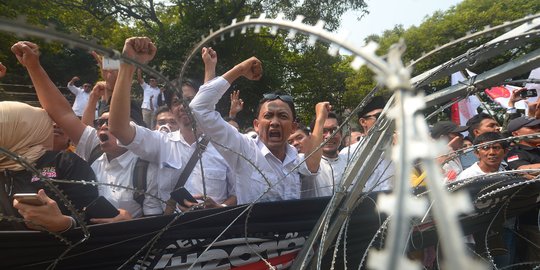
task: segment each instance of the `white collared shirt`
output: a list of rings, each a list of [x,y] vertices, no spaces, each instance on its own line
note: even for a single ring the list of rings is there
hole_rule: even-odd
[[[368,179],[363,190],[364,192],[373,191],[378,191],[391,190],[393,187],[394,176],[395,170],[393,163],[389,160],[381,157],[378,161],[374,170],[372,174]],[[361,149],[357,149],[362,143],[366,139],[363,136],[362,139],[354,144],[344,148],[340,151],[340,155],[345,155],[348,164],[351,160],[353,155],[358,155]],[[352,167],[352,164],[348,165]]]
[[[90,164],[95,173],[98,182],[111,184],[133,188],[133,170],[138,158],[135,154],[130,151],[126,151],[125,153],[110,161],[107,158],[106,154],[102,155]],[[140,204],[133,199],[133,194],[132,190],[116,187],[100,185],[98,187],[99,195],[103,196],[112,203],[115,207],[125,209],[134,217],[139,217],[143,215],[154,215],[162,213],[161,203],[150,196],[145,196],[142,209]],[[84,160],[88,160],[93,149],[99,145],[99,139],[97,135],[97,130],[87,125],[80,139],[75,152]],[[146,193],[152,194],[157,197],[157,183],[151,172],[156,170],[157,166],[149,164],[147,175],[147,186]]]
[[[156,111],[158,107],[157,105],[158,97],[159,93],[160,95],[160,91],[159,87],[152,87],[148,84],[146,82],[142,82],[144,83],[140,85],[143,89],[143,100],[141,106],[142,109],[146,109],[151,110],[150,101],[150,97],[153,96],[152,102],[153,104],[154,111]]]
[[[68,83],[67,88],[75,95],[75,99],[73,104],[72,109],[77,116],[82,117],[83,114],[89,100],[89,97],[90,93],[86,93],[83,88],[76,87],[75,85],[71,84]]]
[[[283,162],[273,155],[270,151],[258,137],[254,139],[247,135],[239,133],[236,129],[223,120],[219,113],[215,111],[215,106],[230,85],[223,77],[217,77],[201,87],[195,98],[191,101],[190,106],[202,130],[216,143],[216,147],[237,176],[236,187],[236,193],[239,205],[259,201],[274,201],[294,199],[300,199],[300,175],[312,175],[304,161],[298,168],[292,170],[304,160],[291,145],[286,145],[286,156]],[[219,146],[224,145],[227,149]]]
[[[476,162],[468,168],[464,170],[457,176],[456,181],[477,176],[488,174],[486,172],[482,171],[478,164],[480,162]],[[504,167],[500,166],[499,167],[498,171],[505,171]]]
[[[306,198],[326,196],[332,196],[335,190],[342,182],[342,178],[347,162],[346,154],[338,154],[337,158],[333,158],[322,156],[320,164],[320,170],[319,174],[315,176],[315,179],[306,178],[302,179],[302,192],[301,197]]]
[[[161,168],[158,173],[159,197],[166,202],[170,197],[170,192],[172,192],[184,167],[188,162],[196,147],[195,143],[190,145],[184,139],[179,131],[168,133],[157,131],[153,131],[135,124],[131,123],[135,128],[136,135],[133,141],[124,147],[129,149],[144,159],[159,165]],[[206,188],[206,194],[216,202],[221,203],[234,194],[234,178],[230,170],[225,162],[213,145],[209,143],[202,155],[202,161],[197,163],[185,184],[186,189],[194,195],[203,194],[203,178]]]

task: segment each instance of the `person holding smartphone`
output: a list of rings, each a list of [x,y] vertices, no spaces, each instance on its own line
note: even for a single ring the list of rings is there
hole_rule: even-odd
[[[43,176],[53,179],[78,180],[92,181],[96,177],[89,165],[75,154],[64,151],[51,151],[53,143],[53,124],[47,113],[42,109],[33,107],[24,103],[4,101],[0,103],[0,147],[4,148],[21,156],[28,162],[41,170]],[[45,230],[55,232],[65,231],[75,225],[74,213],[70,212],[68,208],[58,195],[36,175],[34,175],[21,164],[4,155],[0,155],[0,201],[0,212],[5,215],[24,219],[25,223],[9,223],[5,221],[0,221],[0,229],[26,229]],[[68,182],[55,184],[66,196],[76,209],[80,211],[97,196],[97,187],[90,185],[73,184]],[[17,196],[21,193],[28,193],[23,196]]]

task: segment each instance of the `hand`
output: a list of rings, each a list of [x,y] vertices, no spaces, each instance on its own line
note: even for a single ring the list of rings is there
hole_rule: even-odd
[[[112,223],[116,222],[129,220],[133,219],[133,218],[129,212],[123,209],[118,209],[120,213],[115,217],[113,218],[94,218],[90,219],[90,222],[99,224],[108,223]]]
[[[540,104],[540,100],[538,100],[534,102],[529,102],[528,100],[524,100],[525,103],[528,108],[528,116],[532,118],[537,118],[537,116],[540,116],[540,111],[538,108]],[[537,115],[538,113],[539,115]]]
[[[39,199],[46,204],[40,206],[36,206],[22,203],[15,198],[13,202],[13,207],[18,209],[19,214],[23,217],[26,222],[26,226],[31,229],[40,230],[44,229],[53,232],[60,232],[68,229],[72,223],[71,218],[62,214],[56,202],[47,196],[44,190],[40,189],[37,194]]]
[[[104,81],[98,81],[94,86],[90,94],[91,97],[95,97],[97,99],[104,96],[106,92],[106,82]]]
[[[154,96],[152,96],[154,95],[150,96],[150,100],[153,100]]]
[[[317,103],[315,108],[316,116],[317,119],[322,119],[326,120],[328,116],[328,114],[332,109],[332,107],[329,102],[321,102]]]
[[[7,69],[0,61],[0,78],[4,77],[7,71]]]
[[[203,47],[202,50],[202,58],[204,63],[206,67],[215,67],[217,64],[217,54],[211,47],[205,48],[207,47]]]
[[[71,80],[71,82],[75,82],[80,80],[80,78],[76,76],[74,76]]]
[[[40,65],[39,60],[39,46],[31,42],[27,41],[20,41],[12,45],[11,50],[15,55],[17,59],[21,64],[27,68],[35,68]]]
[[[157,49],[151,40],[147,37],[132,37],[127,39],[126,39],[123,50],[123,55],[144,64],[146,64],[153,59],[156,53]]]
[[[237,65],[235,68],[239,68],[240,74],[250,80],[259,80],[262,76],[262,63],[256,57],[252,57],[248,59]]]
[[[237,113],[243,110],[244,103],[242,99],[239,98],[239,90],[234,90],[230,95],[231,104],[229,114],[230,117],[236,117]]]
[[[101,69],[102,67],[102,56],[97,53],[96,51],[91,51],[91,55],[93,56],[96,61],[99,68]]]
[[[511,96],[508,102],[508,106],[512,108],[514,107],[515,103],[516,102],[517,102],[524,99],[524,98],[520,96],[520,93],[527,89],[525,88],[519,88],[521,89],[517,89],[513,91],[512,90]]]

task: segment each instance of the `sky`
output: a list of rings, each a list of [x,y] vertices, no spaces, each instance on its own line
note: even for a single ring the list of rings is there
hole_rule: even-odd
[[[372,34],[382,34],[383,31],[391,29],[398,24],[402,24],[405,29],[413,25],[417,26],[422,23],[423,19],[438,10],[443,11],[457,4],[462,0],[366,0],[368,13],[359,21],[355,18],[361,13],[357,12],[347,12],[342,18],[341,26],[337,33],[342,33],[349,32],[348,40],[359,47],[364,45],[363,39]]]

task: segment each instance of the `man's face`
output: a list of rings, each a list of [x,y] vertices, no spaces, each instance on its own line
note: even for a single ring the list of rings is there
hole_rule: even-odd
[[[83,88],[84,92],[89,93],[91,92],[92,88],[90,84],[86,83],[84,85],[83,83]]]
[[[366,134],[373,126],[380,115],[380,114],[382,111],[382,109],[376,109],[371,111],[359,119],[359,123],[363,128]]]
[[[174,116],[176,119],[178,124],[180,125],[187,126],[191,124],[191,121],[187,113],[181,100],[181,99],[176,96],[172,96],[171,107],[171,111]]]
[[[261,140],[268,148],[271,152],[278,151],[282,151],[286,148],[287,141],[293,130],[296,130],[296,124],[293,120],[292,110],[290,108],[285,102],[279,99],[264,102],[261,106],[259,114],[257,119],[255,119],[253,124],[256,132]]]
[[[304,132],[303,130],[299,129],[296,130],[296,131],[289,136],[288,141],[289,144],[296,148],[299,153],[305,153],[304,150],[304,144],[309,138]]]
[[[495,132],[499,133],[500,132],[500,128],[499,124],[493,119],[487,118],[481,121],[478,128],[474,130],[475,136],[476,137],[477,137],[482,134],[489,132]]]
[[[109,113],[107,112],[108,113],[103,113],[102,116],[94,121],[94,126],[97,130],[97,132],[100,142],[100,146],[105,153],[110,152],[117,150],[117,149],[121,147],[117,145],[117,138],[109,132],[108,125]]]
[[[328,141],[323,147],[323,155],[329,157],[336,157],[338,153],[338,149],[341,143],[342,136],[341,132],[337,132],[335,136],[331,137]],[[328,118],[325,122],[323,128],[323,138],[324,140],[328,139],[333,132],[338,129],[338,124],[337,119],[333,118]]]
[[[494,144],[486,145],[479,148],[475,150],[475,154],[479,160],[480,163],[484,164],[489,167],[494,168],[498,168],[507,152],[499,142]]]
[[[156,124],[154,128],[156,130],[163,126],[168,126],[169,130],[172,132],[179,130],[179,125],[174,116],[171,112],[167,111],[161,113],[156,116]]]
[[[156,79],[152,78],[150,79],[149,80],[149,84],[150,86],[155,88],[156,86],[157,88],[157,84],[158,84]]]
[[[540,125],[536,125],[538,126],[526,127],[522,127],[519,129],[511,133],[515,136],[528,135],[540,132]],[[540,145],[540,138],[536,138],[536,139],[525,140],[522,142],[524,142],[528,145],[535,146]]]

